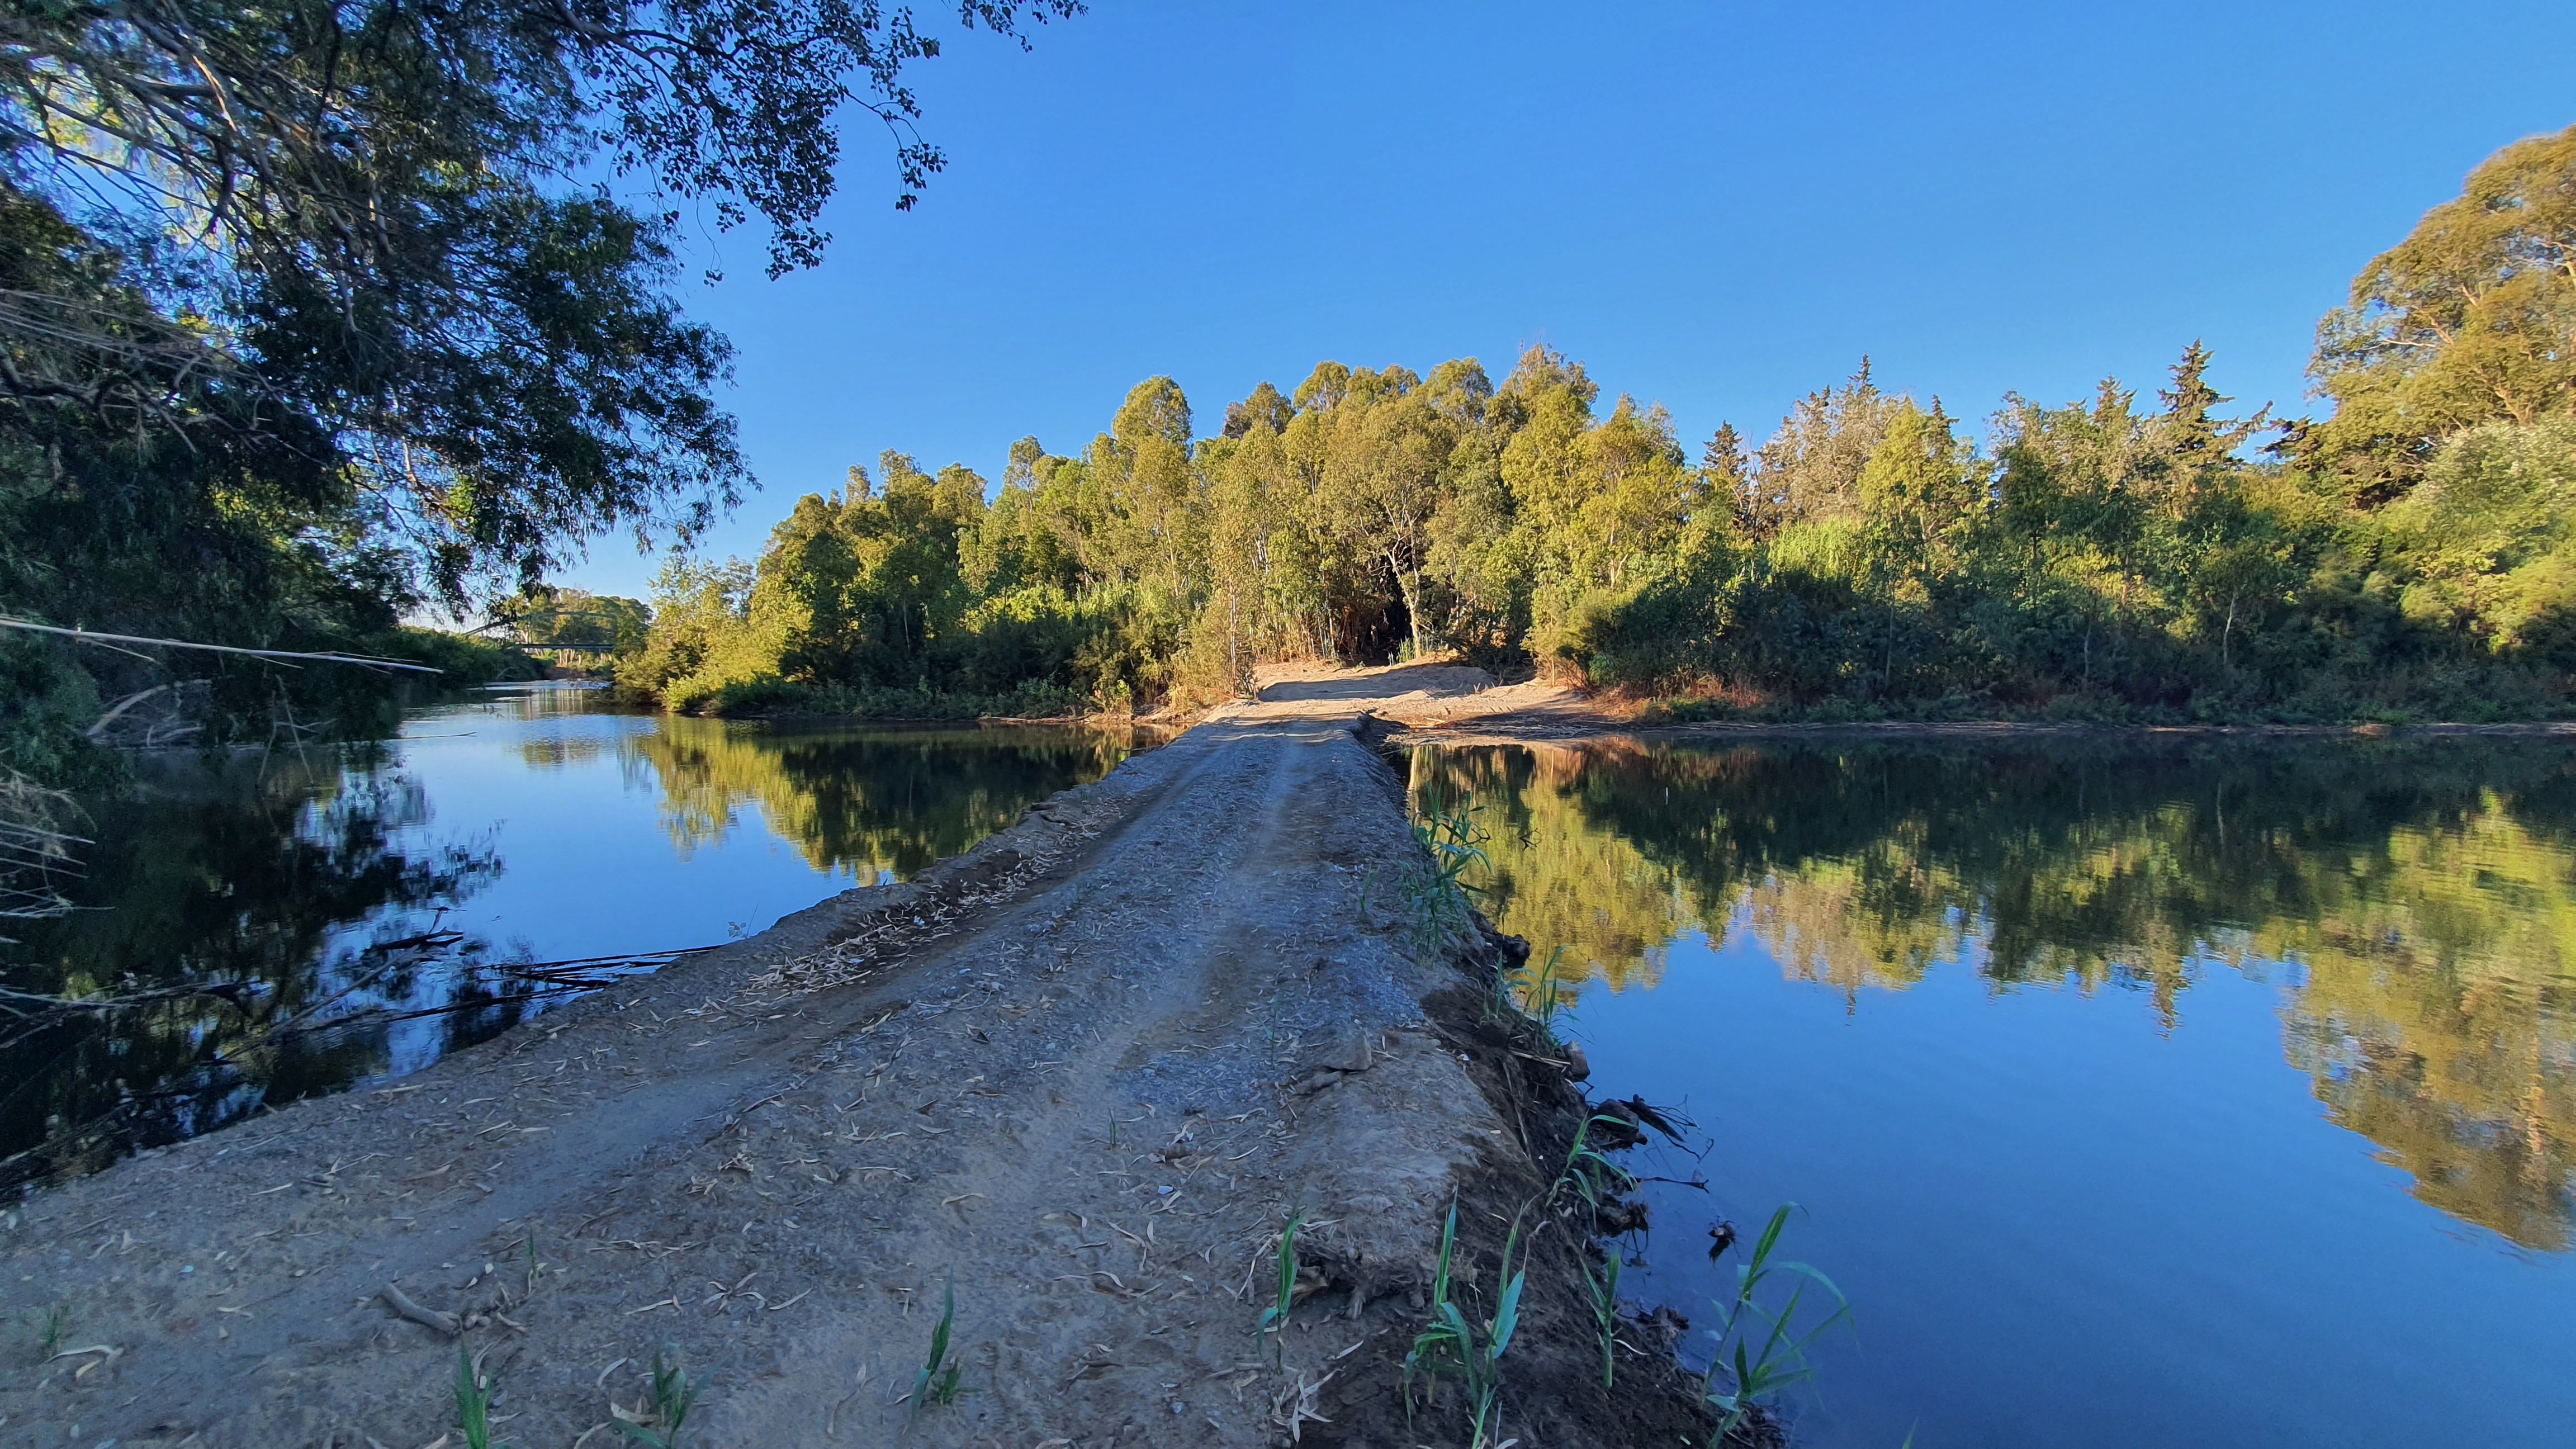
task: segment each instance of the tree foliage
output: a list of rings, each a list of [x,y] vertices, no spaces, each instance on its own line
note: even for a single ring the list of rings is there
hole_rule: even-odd
[[[782,700],[802,690],[860,686],[985,697],[1029,687],[1066,702],[1202,701],[1235,693],[1257,662],[1298,656],[1366,663],[1445,650],[1663,696],[1670,712],[1845,717],[2037,714],[2097,718],[2498,717],[2562,712],[2576,656],[2576,402],[2569,379],[2576,132],[2509,147],[2356,284],[2354,309],[2328,320],[2316,368],[2337,411],[2323,423],[2278,424],[2217,392],[2206,347],[2186,346],[2151,404],[2112,378],[2087,399],[2052,406],[2009,395],[1982,431],[1880,383],[1870,367],[1802,398],[1758,449],[1723,424],[1691,464],[1662,409],[1603,394],[1579,362],[1533,347],[1498,385],[1473,358],[1417,372],[1323,362],[1291,391],[1264,382],[1196,439],[1190,402],[1168,376],[1142,382],[1078,457],[1022,440],[995,495],[961,468],[932,479],[888,454],[885,497],[866,501],[867,565],[813,546],[822,521],[861,504],[807,498],[754,567],[716,674],[666,653],[628,678],[677,700]],[[808,602],[853,587],[865,606]]]
[[[2447,437],[2486,422],[2532,423],[2576,413],[2576,127],[2509,145],[2470,173],[2462,195],[2431,210],[2401,245],[2373,259],[2352,284],[2350,303],[2323,321],[2312,374],[2336,407],[2312,449],[2363,502],[2378,502],[2410,485]]]
[[[424,604],[459,612],[528,593],[602,532],[688,536],[738,500],[750,479],[714,394],[731,349],[673,301],[677,209],[765,229],[772,274],[819,260],[845,110],[872,113],[891,130],[899,206],[909,206],[944,157],[914,129],[920,110],[904,71],[940,48],[909,10],[861,0],[308,0],[37,0],[0,16],[0,517],[0,610],[53,622],[243,644],[357,639]],[[63,730],[108,696],[144,685],[121,666],[12,641],[0,655],[31,687],[0,703],[0,747],[54,758],[72,751]],[[961,0],[959,24],[1019,40],[1031,24],[1078,12],[1079,0]]]

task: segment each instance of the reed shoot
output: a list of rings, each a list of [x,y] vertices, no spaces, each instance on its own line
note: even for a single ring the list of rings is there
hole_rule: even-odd
[[[1623,1260],[1622,1252],[1613,1243],[1602,1274],[1594,1275],[1587,1260],[1583,1265],[1591,1295],[1600,1345],[1602,1382],[1605,1391],[1614,1387],[1614,1351],[1616,1342],[1618,1286]]]
[[[935,1327],[925,1367],[917,1374],[912,1393],[912,1417],[916,1420],[925,1404],[953,1405],[962,1394],[961,1366],[949,1355],[956,1311],[952,1277],[944,1289],[943,1314]]]
[[[653,1407],[651,1424],[641,1424],[621,1416],[612,1416],[616,1429],[650,1449],[677,1449],[682,1428],[704,1384],[692,1381],[678,1362],[675,1350],[657,1350],[650,1370],[650,1390]]]
[[[1556,1029],[1562,1006],[1559,991],[1559,965],[1565,949],[1561,945],[1553,949],[1547,961],[1534,972],[1525,974],[1519,1010],[1534,1026],[1540,1048],[1551,1053],[1560,1050],[1563,1043]]]
[[[1473,797],[1462,795],[1453,809],[1442,792],[1434,786],[1412,826],[1414,836],[1430,858],[1432,868],[1427,878],[1405,871],[1398,877],[1414,919],[1417,945],[1446,927],[1466,923],[1470,888],[1460,878],[1469,868],[1490,863],[1480,844],[1488,837],[1475,827]]]
[[[1827,1277],[1807,1264],[1772,1260],[1793,1204],[1777,1208],[1745,1262],[1737,1266],[1738,1289],[1731,1299],[1718,1302],[1718,1323],[1711,1331],[1719,1346],[1702,1387],[1707,1401],[1720,1411],[1721,1421],[1709,1449],[1721,1449],[1728,1436],[1744,1423],[1756,1407],[1770,1402],[1781,1390],[1813,1377],[1805,1352],[1825,1332],[1851,1318],[1848,1301]],[[1800,1327],[1799,1314],[1808,1288],[1817,1286],[1832,1297],[1835,1309],[1811,1327]],[[1781,1274],[1800,1280],[1776,1310],[1759,1301],[1766,1281]]]
[[[1579,1126],[1564,1166],[1549,1191],[1550,1202],[1570,1187],[1596,1216],[1606,1200],[1635,1188],[1637,1178],[1589,1143],[1589,1130],[1595,1122],[1618,1122],[1616,1118],[1595,1114]]]
[[[1274,1304],[1263,1311],[1255,1334],[1271,1333],[1275,1361],[1285,1350],[1277,1334],[1283,1331],[1293,1305],[1298,1265],[1294,1238],[1305,1217],[1302,1210],[1292,1214],[1281,1236],[1276,1252],[1276,1280]]]
[[[489,1384],[471,1354],[460,1344],[454,1390],[459,1426],[459,1435],[466,1449],[492,1449],[489,1415],[491,1400]]]
[[[1435,1385],[1445,1377],[1459,1380],[1471,1414],[1471,1449],[1488,1449],[1496,1432],[1502,1379],[1501,1362],[1516,1329],[1519,1304],[1525,1287],[1525,1271],[1514,1272],[1511,1263],[1518,1250],[1520,1225],[1516,1220],[1505,1245],[1499,1275],[1504,1285],[1492,1317],[1480,1326],[1471,1322],[1450,1295],[1457,1215],[1454,1201],[1443,1227],[1431,1299],[1431,1324],[1418,1334],[1404,1361],[1402,1387],[1409,1422],[1414,1406],[1413,1387],[1418,1377]]]

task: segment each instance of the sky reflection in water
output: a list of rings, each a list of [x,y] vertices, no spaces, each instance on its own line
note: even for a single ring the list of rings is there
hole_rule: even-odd
[[[2039,749],[1875,744],[1460,749],[1415,754],[1417,792],[1473,790],[1489,839],[1488,908],[1544,958],[1558,944],[1598,1091],[1687,1104],[1715,1143],[1704,1165],[1674,1153],[1652,1171],[1707,1174],[1711,1192],[1650,1185],[1656,1228],[1623,1288],[1702,1319],[1736,1262],[1709,1263],[1705,1226],[1722,1215],[1751,1230],[1780,1202],[1800,1203],[1787,1251],[1828,1271],[1854,1302],[1858,1333],[1834,1338],[1794,1410],[1805,1445],[2012,1444],[2559,1444],[2576,1408],[2576,763],[2556,741],[2157,746],[2126,739]]]

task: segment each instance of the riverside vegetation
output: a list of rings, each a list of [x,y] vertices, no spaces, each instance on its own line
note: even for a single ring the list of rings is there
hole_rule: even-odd
[[[525,612],[512,602],[601,533],[687,538],[749,486],[731,419],[712,398],[731,364],[726,340],[680,312],[673,235],[684,211],[717,228],[761,225],[773,274],[818,263],[828,237],[816,224],[842,158],[837,116],[872,113],[891,129],[898,206],[909,205],[945,158],[921,133],[905,68],[940,54],[941,37],[907,11],[810,0],[604,0],[569,8],[538,0],[423,7],[382,0],[165,0],[148,8],[69,0],[13,10],[0,60],[0,616],[39,624],[248,647],[402,655],[471,679],[525,664],[457,636],[400,627],[407,615]],[[56,785],[101,772],[126,734],[210,744],[382,727],[385,681],[344,667],[289,670],[232,656],[106,648],[0,627],[0,764]],[[974,0],[958,20],[1009,38],[1080,10],[1079,0]]]
[[[669,219],[564,183],[582,163],[614,159],[647,188],[771,226],[774,271],[816,262],[839,103],[858,98],[912,134],[902,69],[938,43],[878,10],[691,0],[631,4],[633,27],[576,25],[541,5],[457,13],[283,4],[251,13],[184,0],[166,30],[133,31],[77,5],[34,23],[0,75],[8,163],[0,182],[0,613],[15,620],[229,644],[401,654],[470,678],[528,666],[508,651],[399,624],[429,608],[482,617],[528,646],[613,654],[622,683],[677,709],[961,716],[1057,714],[1228,699],[1263,660],[1377,661],[1443,651],[1624,689],[1678,716],[2331,720],[2548,717],[2565,711],[2576,638],[2576,129],[2508,145],[2360,277],[2318,333],[2315,419],[2229,409],[2194,343],[2151,397],[2113,381],[2063,406],[2009,396],[1980,429],[1861,370],[1801,400],[1764,444],[1725,424],[1692,457],[1661,407],[1608,397],[1577,361],[1536,347],[1498,382],[1473,358],[1415,371],[1322,363],[1289,392],[1267,383],[1227,407],[1212,437],[1171,378],[1140,383],[1089,446],[1061,455],[1023,438],[999,481],[888,451],[837,494],[801,498],[756,561],[704,562],[685,546],[752,483],[713,392],[730,366],[725,340],[678,312]],[[365,673],[106,649],[0,629],[0,752],[40,782],[76,780],[124,738],[258,741],[380,724],[386,683]],[[651,608],[546,584],[593,536],[674,541]],[[718,64],[676,69],[636,40],[657,20],[705,34]],[[964,18],[1010,35],[1078,4],[971,5]],[[897,153],[907,201],[940,159],[917,139]]]
[[[1255,663],[1293,657],[1367,663],[1449,649],[1481,663],[1536,665],[1654,698],[1679,717],[2037,717],[2156,721],[2542,718],[2565,711],[2576,645],[2576,129],[2507,146],[2353,283],[2351,302],[2322,323],[2311,375],[2330,412],[2319,421],[2229,410],[2194,343],[2151,401],[2114,380],[2064,406],[2009,395],[1978,437],[1942,403],[1887,390],[1869,368],[1803,399],[1760,447],[1722,425],[1692,460],[1662,409],[1604,395],[1579,362],[1533,347],[1498,384],[1474,358],[1415,371],[1321,363],[1291,393],[1263,383],[1199,438],[1191,402],[1168,376],[1138,384],[1091,444],[1068,456],[1021,439],[997,490],[963,464],[936,471],[891,451],[835,495],[802,498],[756,562],[674,562],[662,576],[648,638],[623,656],[620,679],[678,709],[1020,713],[1232,698]]]

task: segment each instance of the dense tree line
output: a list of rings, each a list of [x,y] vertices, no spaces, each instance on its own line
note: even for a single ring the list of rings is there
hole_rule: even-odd
[[[1263,383],[1201,437],[1190,402],[1169,377],[1139,384],[1088,448],[1062,456],[1022,439],[998,487],[958,464],[934,474],[893,452],[835,496],[803,499],[756,563],[672,566],[649,647],[626,662],[625,679],[679,706],[1027,709],[1232,695],[1257,661],[1296,657],[1373,662],[1445,650],[1659,694],[1678,712],[2350,718],[2360,714],[2551,714],[2566,704],[2576,633],[2576,130],[2507,147],[2354,283],[2352,302],[2322,325],[2313,376],[2332,413],[2316,423],[2231,411],[2193,343],[2151,398],[2106,379],[2092,397],[2056,406],[2009,396],[1981,430],[1859,372],[1803,399],[1758,448],[1725,425],[1691,458],[1661,408],[1605,397],[1577,361],[1534,347],[1498,383],[1472,358],[1415,371],[1322,363],[1289,393]]]

